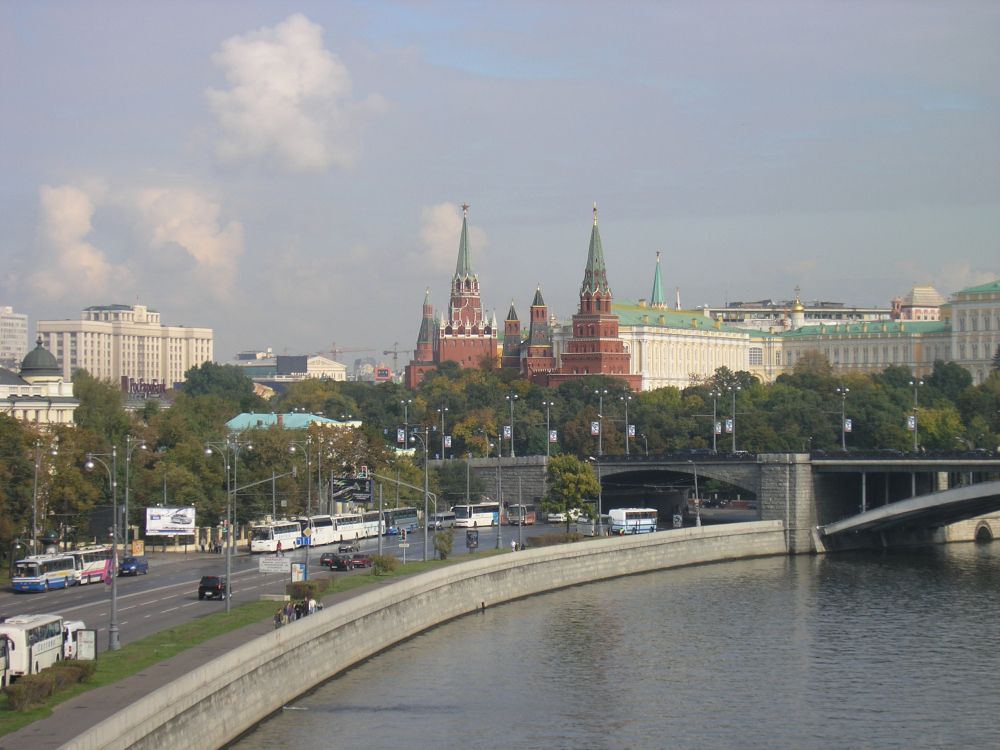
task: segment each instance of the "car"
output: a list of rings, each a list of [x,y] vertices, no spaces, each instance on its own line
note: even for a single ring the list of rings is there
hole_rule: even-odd
[[[372,558],[368,555],[359,553],[352,556],[350,561],[353,568],[361,568],[372,567],[373,563]]]
[[[193,524],[193,517],[189,511],[178,511],[171,517],[170,522],[176,525],[187,526]]]
[[[214,598],[225,599],[226,595],[226,578],[221,576],[203,576],[200,581],[198,591],[198,597],[200,601],[207,598]],[[232,593],[230,590],[230,598]]]
[[[349,556],[332,553],[323,553],[320,558],[320,564],[327,567],[332,571],[334,570],[347,571],[353,568],[352,562]]]
[[[119,566],[119,576],[131,575],[130,576],[144,575],[148,573],[149,567],[147,558],[143,556],[128,556],[123,559]]]
[[[349,553],[360,552],[360,544],[357,540],[349,542],[344,542],[339,545],[338,550],[341,553]]]

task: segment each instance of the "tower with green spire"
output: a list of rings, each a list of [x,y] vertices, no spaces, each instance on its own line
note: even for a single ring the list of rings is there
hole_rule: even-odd
[[[554,356],[551,329],[549,323],[547,306],[544,301],[539,285],[536,290],[530,311],[530,322],[528,336],[524,346],[525,353],[521,362],[522,374],[535,382],[544,382],[545,378],[556,369],[556,361]]]
[[[666,309],[667,305],[664,297],[662,284],[660,262],[660,251],[656,252],[656,264],[650,302],[650,307],[654,309]]]
[[[520,369],[521,337],[520,323],[512,298],[509,311],[504,322],[504,338],[502,350],[501,367]]]

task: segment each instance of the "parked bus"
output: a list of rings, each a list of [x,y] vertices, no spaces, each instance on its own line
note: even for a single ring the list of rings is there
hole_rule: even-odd
[[[378,511],[368,511],[363,513],[364,536],[370,538],[381,536],[384,529],[384,524]]]
[[[12,680],[24,675],[34,674],[62,660],[64,651],[64,629],[62,616],[54,615],[21,615],[7,618],[0,622],[0,638],[6,639],[10,666],[10,676]]]
[[[74,559],[76,580],[77,584],[85,584],[104,581],[111,575],[112,559],[112,547],[108,545],[95,545],[65,552]]]
[[[483,503],[453,506],[451,511],[455,513],[455,527],[471,527],[500,525],[500,512],[499,503],[493,503]]]
[[[506,524],[515,526],[524,525],[535,525],[537,520],[537,512],[535,506],[530,504],[511,504],[505,511]]]
[[[290,520],[285,520],[251,526],[250,539],[250,553],[277,553],[277,543],[281,543],[282,551],[291,551],[298,547],[298,540],[303,530],[298,521]]]
[[[294,519],[299,525],[301,530],[300,537],[309,537],[309,546],[313,547],[331,544],[337,541],[332,517],[328,515],[316,515],[314,516],[299,516]],[[304,533],[309,529],[309,534]]]
[[[357,540],[365,536],[365,527],[364,518],[362,513],[345,513],[333,516],[333,520],[335,525],[335,534],[338,542],[349,540]]]
[[[76,584],[75,562],[72,556],[61,554],[46,555],[30,556],[16,562],[14,575],[12,579],[12,587],[15,592],[42,592],[57,588],[66,588]]]
[[[658,516],[656,509],[650,508],[618,508],[609,510],[610,524],[610,534],[615,535],[649,533],[656,531]]]
[[[411,507],[401,507],[384,511],[384,520],[385,526],[384,533],[387,535],[396,535],[403,531],[410,533],[417,531],[419,527],[419,515],[416,509]]]
[[[9,640],[6,635],[0,635],[0,689],[4,688],[10,683],[11,679],[10,671]]]
[[[584,536],[590,536],[607,535],[610,531],[610,515],[606,514],[600,514],[600,524],[596,519],[585,516],[580,516],[576,521],[576,528],[577,532]]]

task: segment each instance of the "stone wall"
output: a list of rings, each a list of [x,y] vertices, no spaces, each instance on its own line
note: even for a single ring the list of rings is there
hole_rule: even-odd
[[[256,639],[140,699],[64,746],[73,750],[156,749],[167,747],[220,748],[307,690],[380,651],[442,622],[508,601],[569,586],[648,571],[718,561],[786,554],[785,534],[781,522],[756,522],[723,526],[682,529],[632,537],[617,537],[497,555],[445,567],[373,590]]]
[[[512,504],[520,502],[535,503],[544,495],[547,464],[547,456],[528,456],[511,458],[505,457],[499,460],[495,458],[474,458],[468,461],[472,471],[485,487],[484,493],[494,502],[500,495],[498,484],[498,464],[502,475],[502,499]],[[438,467],[444,462],[432,460],[431,467]],[[480,498],[472,498],[474,502]]]

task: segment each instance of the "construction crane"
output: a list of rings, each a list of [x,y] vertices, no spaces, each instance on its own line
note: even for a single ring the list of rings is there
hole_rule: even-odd
[[[394,346],[392,350],[384,350],[383,355],[393,355],[393,372],[394,374],[398,372],[398,357],[401,352],[398,348],[398,342],[394,342]]]
[[[376,350],[369,348],[358,348],[354,347],[342,348],[338,348],[335,342],[331,344],[331,349],[324,353],[329,353],[336,360],[340,354],[351,352],[371,352]]]

